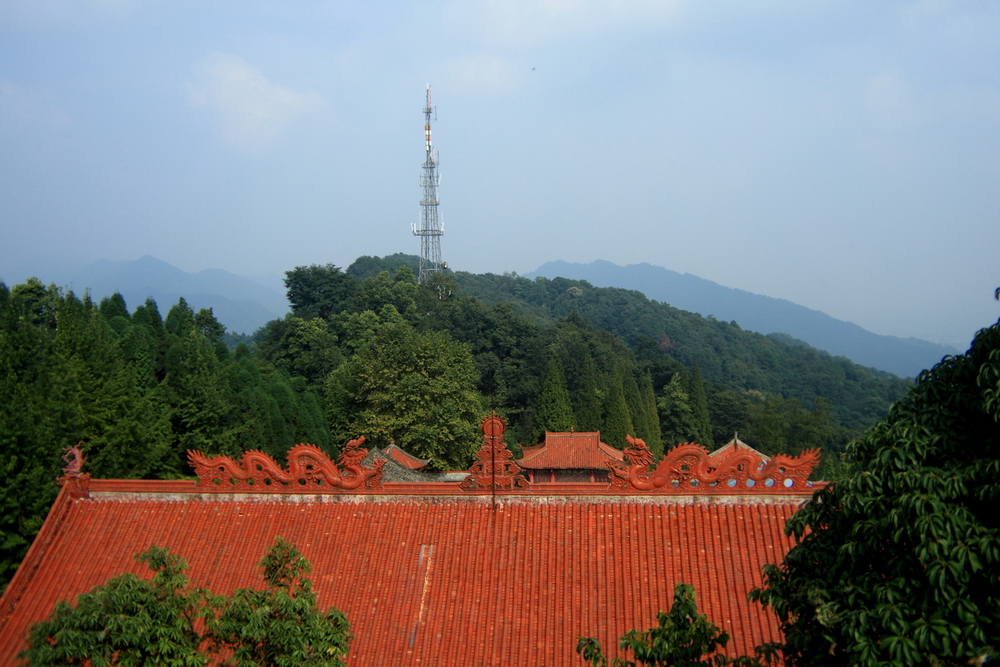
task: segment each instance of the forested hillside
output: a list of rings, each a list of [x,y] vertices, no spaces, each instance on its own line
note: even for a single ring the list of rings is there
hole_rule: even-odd
[[[492,407],[509,419],[508,442],[513,450],[539,442],[546,430],[600,430],[606,443],[623,448],[626,434],[641,436],[657,455],[683,440],[721,446],[738,431],[743,440],[767,453],[822,446],[826,453],[823,475],[835,477],[843,445],[884,415],[890,402],[903,394],[907,384],[793,342],[760,335],[650,301],[635,291],[595,288],[585,282],[467,274],[436,274],[428,286],[417,285],[410,256],[362,257],[345,271],[331,265],[298,267],[285,274],[292,312],[249,337],[227,336],[210,310],[193,311],[182,298],[163,315],[153,300],[131,307],[117,294],[98,303],[33,280],[8,288],[0,283],[0,460],[5,478],[0,493],[0,577],[7,578],[22,557],[56,494],[62,449],[81,441],[90,474],[108,478],[172,478],[188,475],[186,449],[234,456],[258,448],[280,460],[293,444],[310,441],[334,455],[345,441],[362,434],[379,447],[392,441],[440,469],[465,469],[479,444],[478,421]]]
[[[951,347],[913,338],[902,338],[872,333],[853,323],[839,320],[819,311],[782,299],[778,299],[724,286],[690,274],[681,274],[662,267],[645,264],[620,266],[598,259],[590,264],[577,264],[560,261],[548,262],[527,277],[567,278],[587,281],[598,287],[616,287],[641,291],[648,297],[679,308],[738,322],[743,328],[762,333],[781,332],[807,342],[812,346],[838,356],[844,356],[859,364],[889,371],[901,377],[915,377],[920,371],[931,367],[944,356],[959,352]]]

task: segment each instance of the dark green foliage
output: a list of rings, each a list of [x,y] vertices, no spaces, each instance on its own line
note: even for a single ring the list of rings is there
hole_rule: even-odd
[[[359,287],[357,279],[352,275],[341,272],[340,268],[331,264],[323,265],[299,266],[287,272],[284,282],[287,290],[287,296],[292,308],[292,314],[303,319],[311,319],[317,317],[325,319],[334,313],[354,309],[359,295]]]
[[[610,445],[619,449],[624,449],[626,445],[626,435],[632,435],[635,431],[625,397],[623,385],[626,371],[620,365],[611,375],[605,398],[603,420],[601,431],[603,441]]]
[[[414,322],[418,321],[418,310],[416,298],[418,294],[423,288],[417,285],[413,272],[407,267],[402,267],[396,271],[395,275],[391,278],[388,272],[384,271],[378,274],[375,278],[367,280],[361,283],[358,301],[362,310],[368,310],[379,313],[387,304],[393,306],[407,321]]]
[[[212,602],[207,591],[190,587],[184,572],[188,567],[183,560],[162,547],[153,546],[135,558],[146,563],[155,574],[149,581],[132,574],[123,574],[78,597],[73,606],[65,601],[59,602],[49,617],[31,628],[28,648],[19,656],[31,667],[90,664],[94,667],[160,665],[182,667],[208,665],[208,658],[199,651],[203,638],[196,628],[196,620],[210,618]]]
[[[735,659],[729,659],[719,652],[729,643],[729,635],[710,622],[706,615],[698,612],[694,587],[688,584],[679,583],[675,586],[674,599],[669,613],[658,612],[658,626],[647,630],[630,630],[621,638],[620,649],[632,651],[635,661],[619,657],[611,661],[611,667],[696,667],[702,665],[743,665],[748,667],[761,665],[759,658],[740,657]],[[608,662],[597,639],[580,637],[576,649],[577,653],[594,667],[607,667]]]
[[[183,300],[171,308],[165,324],[154,302],[148,299],[130,318],[122,300],[110,297],[99,305],[34,280],[10,290],[0,285],[0,466],[7,482],[0,489],[0,581],[8,580],[56,496],[62,449],[81,441],[87,460],[85,471],[102,478],[173,478],[189,473],[185,449],[196,448],[211,454],[239,455],[247,448],[263,449],[280,460],[295,443],[307,441],[329,450],[332,443],[316,390],[243,351],[231,356],[220,343],[223,329],[208,309],[194,313]],[[323,373],[325,347],[302,344],[303,352],[288,369],[314,377]]]
[[[657,402],[663,440],[666,451],[683,442],[695,442],[704,444],[705,436],[704,423],[697,417],[690,392],[690,385],[687,372],[680,372],[675,374],[664,388]]]
[[[350,432],[364,436],[379,446],[385,446],[392,440],[416,456],[434,459],[442,468],[467,468],[478,445],[477,425],[484,408],[474,388],[476,376],[473,361],[468,348],[441,332],[420,333],[399,318],[391,308],[382,317],[387,321],[377,329],[373,337],[359,349],[354,360],[343,367],[343,376],[350,379],[351,401],[357,410],[350,424]]]
[[[640,393],[634,373],[623,368],[621,373],[623,394],[633,428],[629,435],[645,438],[650,432],[652,427],[650,419]]]
[[[326,322],[319,318],[305,320],[295,317],[288,317],[284,322],[283,332],[279,341],[269,356],[276,367],[284,369],[293,377],[302,377],[311,385],[320,385],[330,373],[343,362],[343,355],[337,345],[337,337],[330,332]]]
[[[131,324],[145,327],[150,336],[157,338],[163,334],[164,328],[164,324],[156,303],[152,298],[148,298],[143,305],[136,308],[131,317]]]
[[[346,273],[355,277],[360,281],[374,278],[383,271],[393,274],[401,267],[406,267],[410,269],[411,273],[416,274],[419,270],[420,258],[416,255],[410,255],[401,253],[381,257],[363,256],[358,258],[346,269]]]
[[[343,667],[352,637],[346,617],[332,606],[323,614],[316,607],[316,597],[310,580],[304,576],[310,572],[310,564],[293,546],[278,537],[276,543],[260,563],[266,586],[265,590],[239,589],[222,602],[217,618],[210,625],[209,636],[213,650],[222,650],[231,656],[222,664],[232,667]]]
[[[698,442],[711,450],[715,446],[706,393],[704,383],[698,366],[696,364],[690,373],[684,373],[687,381],[687,392],[689,397],[694,420],[697,426]]]
[[[919,376],[915,387],[889,411],[889,416],[848,447],[853,469],[841,482],[822,490],[789,521],[788,528],[799,540],[780,566],[767,567],[764,587],[752,595],[774,609],[783,623],[786,659],[790,665],[980,665],[984,656],[995,660],[1000,642],[1000,526],[1000,370],[1000,323],[978,332],[968,353],[947,359]]]
[[[768,455],[783,453],[797,455],[805,449],[819,447],[823,450],[823,457],[815,478],[828,480],[837,479],[844,471],[839,464],[841,453],[852,436],[850,431],[834,421],[830,413],[830,403],[824,399],[818,399],[811,410],[806,410],[798,400],[767,397],[756,391],[740,392],[729,390],[713,392],[711,399],[711,420],[714,438],[717,443],[727,442],[738,432],[741,439]]]
[[[546,325],[576,313],[596,328],[611,332],[635,350],[640,363],[652,370],[654,387],[658,392],[670,378],[661,375],[661,369],[673,373],[660,353],[690,369],[697,365],[706,382],[741,391],[750,389],[781,398],[798,398],[808,410],[819,396],[831,400],[831,418],[857,433],[883,417],[890,403],[904,393],[907,383],[891,375],[863,368],[841,358],[832,357],[813,348],[793,346],[779,339],[741,330],[738,326],[684,311],[645,298],[641,293],[617,288],[595,288],[585,281],[540,278],[533,281],[511,275],[476,275],[459,272],[454,275],[462,290],[488,303],[509,302],[517,310]],[[579,294],[568,292],[572,286],[578,288]]]
[[[542,441],[546,431],[559,432],[567,432],[574,428],[574,418],[561,362],[554,350],[550,352],[549,360],[538,401],[538,405],[535,417],[535,435],[532,445]]]
[[[224,360],[228,353],[228,348],[225,343],[224,339],[225,333],[225,328],[215,317],[211,308],[206,309],[201,309],[195,314],[193,319],[196,328],[199,332],[208,342],[212,346],[220,360]]]
[[[319,612],[309,578],[310,565],[294,547],[280,538],[260,563],[266,586],[265,590],[237,589],[230,597],[212,596],[208,590],[191,587],[184,573],[187,568],[185,560],[156,545],[135,556],[155,573],[152,579],[143,579],[133,574],[122,574],[76,599],[74,606],[64,601],[57,604],[49,618],[32,626],[27,649],[20,656],[30,667],[60,665],[192,667],[211,663],[235,667],[342,667],[352,638],[346,617],[335,608]]]
[[[127,321],[129,316],[126,304],[124,298],[118,291],[109,296],[102,299],[98,310],[103,318],[110,320],[116,317],[122,317]]]
[[[661,429],[656,399],[652,383],[651,375],[648,373],[644,376],[641,388],[642,409],[645,413],[644,418],[646,431],[640,433],[639,437],[644,440],[654,456],[661,457],[664,451]]]
[[[580,388],[577,394],[577,403],[575,411],[579,431],[586,432],[598,431],[601,427],[602,421],[602,413],[600,396],[597,383],[595,365],[592,357],[588,354],[583,357],[583,370],[581,374]]]
[[[0,283],[0,472],[5,482],[0,488],[0,581],[8,580],[26,552],[32,538],[39,528],[58,490],[55,481],[59,474],[60,462],[57,450],[48,444],[66,435],[60,425],[61,409],[54,416],[47,413],[58,401],[58,388],[53,385],[60,362],[55,352],[45,313],[38,320],[38,313],[22,300],[24,292],[20,294]],[[46,294],[46,299],[58,299],[58,294]]]
[[[170,309],[164,322],[164,328],[168,334],[176,336],[182,336],[191,331],[196,329],[194,317],[194,312],[184,298],[180,298],[177,303]]]

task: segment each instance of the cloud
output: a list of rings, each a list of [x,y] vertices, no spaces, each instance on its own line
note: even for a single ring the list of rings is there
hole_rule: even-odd
[[[320,109],[323,105],[323,99],[315,92],[302,93],[270,82],[257,68],[237,56],[213,52],[196,66],[196,79],[189,89],[191,104],[196,108],[206,110],[215,116],[225,137],[237,147],[259,150],[274,142],[280,136],[282,128],[303,114]]]

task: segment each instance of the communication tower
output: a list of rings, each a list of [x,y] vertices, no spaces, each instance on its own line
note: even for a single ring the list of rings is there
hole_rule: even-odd
[[[425,118],[425,158],[420,179],[423,194],[419,226],[414,224],[412,228],[413,234],[421,238],[421,248],[418,280],[420,284],[426,284],[431,274],[441,272],[448,265],[441,260],[440,239],[444,232],[444,227],[439,215],[437,189],[440,182],[440,176],[437,170],[438,162],[438,153],[432,146],[431,129],[432,114],[436,116],[432,103],[432,88],[428,84],[426,94],[426,105],[423,110]]]

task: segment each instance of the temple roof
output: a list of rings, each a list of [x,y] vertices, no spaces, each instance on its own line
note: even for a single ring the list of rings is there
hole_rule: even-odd
[[[123,572],[151,575],[130,557],[153,544],[165,545],[189,561],[192,583],[224,595],[239,587],[260,585],[255,566],[278,535],[293,543],[313,564],[312,576],[321,609],[332,605],[346,613],[356,637],[348,661],[354,667],[393,665],[581,665],[574,649],[578,636],[595,636],[615,656],[619,637],[629,629],[655,626],[657,610],[668,610],[677,581],[695,585],[700,610],[731,635],[730,656],[779,637],[775,616],[746,601],[747,591],[761,583],[761,566],[779,562],[792,543],[783,528],[803,496],[774,497],[514,495],[472,495],[204,493],[194,482],[90,480],[89,497],[76,498],[64,487],[25,561],[0,602],[0,664],[13,664],[30,624],[45,617],[59,599],[70,599]]]
[[[605,457],[608,483],[554,483],[533,486],[525,479],[503,442],[505,423],[495,414],[483,419],[483,445],[468,472],[421,482],[389,481],[386,466],[421,475],[381,456],[367,464],[363,437],[348,442],[335,463],[318,447],[301,443],[290,450],[284,467],[263,452],[246,451],[240,460],[188,451],[197,481],[94,480],[82,470],[82,451],[64,471],[62,491],[0,602],[0,665],[14,664],[31,624],[47,617],[57,601],[71,599],[123,572],[152,576],[131,557],[152,545],[166,546],[189,562],[191,582],[220,594],[260,583],[256,565],[279,535],[296,546],[313,564],[312,579],[321,609],[333,605],[345,613],[356,636],[348,660],[352,667],[422,665],[581,665],[575,647],[579,636],[595,636],[613,659],[623,633],[655,626],[657,612],[669,609],[675,583],[695,585],[700,610],[731,636],[728,655],[750,654],[755,646],[780,639],[775,615],[747,601],[747,592],[762,583],[762,566],[780,562],[793,543],[784,530],[787,520],[821,483],[808,482],[819,452],[769,458],[738,444],[711,454],[692,442],[673,448],[657,465],[643,441],[628,437],[627,457],[601,443],[597,433],[555,434],[524,457],[536,461],[548,451],[550,467],[560,449]],[[563,456],[562,465],[581,468],[588,459]]]
[[[530,469],[597,469],[606,472],[608,461],[623,461],[623,455],[621,451],[601,442],[599,432],[546,432],[544,442],[538,446],[523,448],[523,457],[516,462],[520,467]]]

